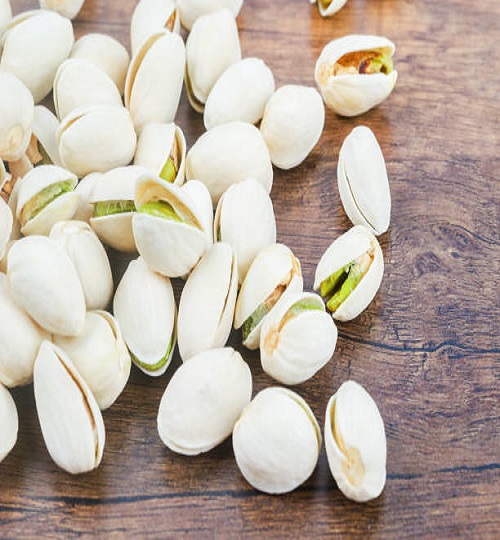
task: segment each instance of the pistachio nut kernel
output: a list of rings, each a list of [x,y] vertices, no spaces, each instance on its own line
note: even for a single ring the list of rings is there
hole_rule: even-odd
[[[365,74],[368,75],[378,73],[388,74],[393,71],[393,62],[391,56],[387,53],[383,51],[372,50],[370,51],[357,51],[346,54],[337,60],[333,67],[333,75]]]
[[[116,201],[109,200],[105,201],[99,201],[94,203],[93,216],[95,218],[112,215],[132,212],[136,212],[134,201],[126,200],[122,200]]]
[[[74,190],[74,182],[71,180],[65,180],[48,186],[43,189],[26,203],[23,208],[20,215],[20,219],[23,226],[29,221],[35,217],[46,207],[58,197],[64,194]]]

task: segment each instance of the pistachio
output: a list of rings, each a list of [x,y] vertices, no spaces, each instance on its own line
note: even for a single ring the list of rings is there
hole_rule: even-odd
[[[2,35],[5,29],[8,25],[12,19],[12,11],[11,6],[9,0],[0,0],[0,36]]]
[[[0,384],[0,432],[2,436],[0,439],[0,463],[5,459],[17,442],[18,428],[18,417],[16,405],[9,391]]]
[[[180,11],[180,16],[182,24],[187,30],[191,30],[194,23],[200,16],[208,14],[221,9],[226,8],[230,10],[235,19],[238,15],[242,6],[244,0],[212,0],[208,2],[203,0],[176,0]]]
[[[93,215],[94,211],[94,205],[89,201],[95,184],[102,175],[104,173],[90,173],[81,179],[75,189],[75,191],[79,196],[79,205],[73,217],[73,219],[90,223],[90,219]]]
[[[317,463],[321,446],[321,435],[318,423],[307,403],[297,394],[287,389],[279,387],[270,387],[259,392],[241,414],[233,429],[233,449],[238,467],[248,483],[258,490],[272,494],[291,492],[310,477]]]
[[[34,166],[45,165],[60,165],[60,161],[57,138],[57,133],[60,125],[58,119],[50,110],[43,106],[37,105],[34,109],[34,115],[31,138],[25,155]]]
[[[80,11],[83,5],[85,0],[39,0],[41,9],[53,10],[57,12],[63,16],[69,19],[75,18]]]
[[[386,439],[383,420],[375,402],[364,388],[353,380],[343,383],[334,395],[330,398],[326,410],[324,431],[326,452],[331,472],[341,492],[348,498],[358,502],[366,502],[379,496],[384,488],[386,477]]]
[[[346,4],[347,0],[310,0],[310,3],[313,4],[317,2],[320,15],[323,17],[329,17],[333,15],[339,11]]]

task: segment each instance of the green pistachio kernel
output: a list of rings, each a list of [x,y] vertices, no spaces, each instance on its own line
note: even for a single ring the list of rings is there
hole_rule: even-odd
[[[346,54],[337,61],[334,66],[334,75],[361,74],[366,74],[368,75],[378,73],[388,74],[393,71],[393,63],[390,54],[375,50],[370,51],[356,51]]]
[[[93,216],[95,218],[111,215],[123,213],[127,213],[134,212],[135,208],[134,201],[124,200],[119,201],[115,201],[109,200],[110,201],[95,202]]]
[[[388,55],[382,53],[364,60],[360,64],[358,69],[359,73],[364,74],[382,73],[387,74],[393,71],[393,65],[392,58]]]
[[[41,211],[58,197],[65,193],[73,191],[73,183],[70,179],[64,181],[58,182],[48,186],[43,189],[28,201],[24,206],[21,213],[21,220],[24,224],[38,215]]]
[[[151,216],[183,223],[184,221],[177,213],[174,208],[170,204],[165,201],[152,201],[144,204],[139,208],[138,212],[147,214]]]
[[[160,173],[160,177],[164,180],[170,182],[174,182],[177,174],[177,168],[172,158],[170,156],[165,163]]]
[[[141,361],[133,354],[131,353],[133,359],[135,364],[145,370],[149,372],[153,373],[159,370],[164,367],[168,360],[172,347],[174,339],[174,333],[172,333],[165,355],[157,362],[154,364],[148,364]]]
[[[294,318],[302,313],[306,311],[317,310],[324,311],[324,307],[321,302],[312,298],[305,298],[298,301],[291,306],[287,311],[282,319],[281,324],[282,325],[286,324],[289,320]]]

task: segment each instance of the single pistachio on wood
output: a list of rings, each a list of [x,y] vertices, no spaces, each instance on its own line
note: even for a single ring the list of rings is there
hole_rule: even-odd
[[[64,351],[48,341],[43,341],[35,362],[34,373],[34,390],[36,407],[44,442],[51,457],[58,466],[70,474],[80,474],[95,469],[101,462],[105,441],[105,429],[100,409],[89,387]]]
[[[311,293],[301,293],[294,295],[290,295],[282,302],[266,318],[262,325],[260,336],[260,356],[263,369],[267,374],[284,384],[290,385],[299,384],[309,379],[319,371],[331,358],[334,352],[337,340],[337,329],[332,318],[326,311],[323,301],[318,295]]]
[[[206,101],[204,111],[204,124],[207,130],[217,125],[237,121],[241,121],[255,124],[263,117],[266,104],[274,93],[275,89],[275,83],[273,74],[269,67],[260,58],[245,58],[230,65],[221,75],[213,86]]]
[[[395,50],[395,45],[385,37],[366,35],[349,35],[333,41],[326,45],[318,58],[315,69],[315,79],[326,104],[338,114],[344,116],[354,116],[359,115],[378,105],[389,96],[395,86],[398,72],[393,69],[392,57]]]
[[[13,18],[2,37],[3,52],[1,57],[0,68],[16,75],[30,90],[36,104],[48,95],[52,88],[55,75],[59,66],[69,55],[74,42],[73,28],[70,20],[53,11],[43,10],[32,10],[21,13]]]
[[[146,125],[139,136],[137,148],[134,161],[135,165],[142,166],[153,174],[168,182],[180,185],[184,184],[185,172],[186,142],[182,131],[175,123],[165,124],[161,124],[151,123]]]
[[[12,11],[10,3],[10,0],[0,0],[0,39],[1,36],[12,19]]]
[[[131,367],[131,358],[124,341],[117,320],[110,314],[105,311],[89,311],[86,315],[84,331],[80,336],[70,337],[54,336],[54,343],[63,350],[71,359],[75,367],[88,385],[94,396],[101,410],[105,410],[113,404],[122,392],[129,378]]]
[[[223,193],[231,185],[251,177],[261,183],[267,192],[270,193],[273,180],[273,170],[268,149],[260,131],[254,125],[243,122],[233,122],[217,126],[202,134],[188,152],[186,159],[186,176],[187,180],[196,179],[202,181],[207,187],[212,197],[212,201],[215,205]]]
[[[319,290],[328,308],[332,313],[333,318],[342,321],[348,321],[354,319],[370,304],[379,288],[382,280],[384,270],[383,253],[375,236],[364,226],[356,225],[333,242],[320,259],[315,274],[314,289]]]
[[[353,381],[347,381],[341,385],[337,391],[330,399],[326,409],[324,433],[326,451],[330,470],[341,492],[348,498],[358,502],[365,502],[378,497],[381,493],[384,487],[386,479],[386,438],[383,420],[376,404],[372,398],[362,386]]]
[[[0,383],[0,432],[2,436],[0,439],[0,463],[6,458],[17,442],[18,428],[18,415],[15,403],[9,391]]]
[[[177,4],[180,11],[180,16],[182,24],[189,32],[196,20],[203,15],[209,14],[224,8],[229,9],[235,19],[238,15],[242,6],[244,0],[212,0],[208,1],[202,0],[177,0]]]
[[[75,43],[71,53],[70,58],[85,60],[93,64],[104,72],[112,79],[121,95],[123,95],[124,91],[126,76],[130,62],[130,57],[126,49],[120,42],[108,35],[99,33],[89,33],[79,38]]]
[[[58,147],[57,134],[60,124],[56,116],[48,109],[41,105],[36,105],[34,111],[34,115],[31,138],[26,151],[26,156],[33,166],[46,165],[61,165]]]
[[[90,201],[94,185],[103,174],[104,173],[90,173],[79,181],[74,191],[79,194],[79,205],[73,217],[74,220],[83,221],[89,224],[94,212],[94,205]]]
[[[310,0],[310,3],[313,4],[317,2],[320,15],[323,17],[328,17],[332,16],[340,10],[346,4],[347,0]]]
[[[6,247],[11,237],[12,230],[13,226],[13,222],[14,218],[11,210],[7,203],[0,197],[0,259],[3,259],[5,252]]]
[[[133,363],[146,374],[154,376],[163,375],[171,361],[176,342],[176,309],[173,291],[169,278],[162,276],[151,270],[143,259],[139,258],[130,262],[116,290],[113,307],[114,314],[119,323],[123,337],[131,354]]]
[[[15,301],[43,328],[54,334],[73,336],[81,334],[84,328],[85,316],[85,299],[78,275],[71,260],[62,247],[53,240],[44,236],[29,236],[16,241],[8,254],[8,276]]]
[[[390,222],[391,200],[388,177],[384,158],[376,137],[367,126],[357,126],[345,139],[339,154],[337,173],[337,179],[340,196],[344,209],[349,218],[354,225],[363,225],[370,229],[375,235],[380,235],[387,231]]]
[[[210,92],[217,80],[227,68],[241,59],[241,50],[236,22],[234,17],[228,9],[222,9],[215,12],[201,16],[196,20],[186,41],[186,66],[185,81],[188,98],[195,111],[203,112],[204,106]]]
[[[252,390],[252,379],[250,370],[239,353],[231,348],[219,348],[199,353],[180,366],[171,379],[163,395],[160,403],[157,422],[159,435],[165,445],[173,451],[185,455],[197,455],[210,450],[225,440],[231,433],[235,423],[245,406],[250,402]]]
[[[285,85],[277,90],[267,103],[261,124],[260,129],[269,151],[273,164],[282,169],[289,169],[295,167],[305,160],[317,143],[323,131],[325,116],[324,106],[320,94],[314,89],[309,87],[297,85]]]
[[[286,493],[295,489],[309,478],[317,463],[321,446],[321,432],[314,414],[303,398],[290,390],[279,387],[270,387],[259,392],[241,414],[233,429],[233,449],[238,467],[248,483],[258,490],[272,494]]]
[[[83,5],[85,0],[39,0],[40,6],[43,9],[52,10],[57,12],[63,16],[69,19],[73,19],[77,16],[81,9]]]

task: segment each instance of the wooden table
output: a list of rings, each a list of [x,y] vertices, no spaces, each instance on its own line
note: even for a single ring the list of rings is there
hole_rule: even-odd
[[[273,193],[279,241],[289,244],[302,263],[306,289],[311,290],[316,263],[331,241],[351,226],[341,207],[336,184],[336,162],[342,141],[354,126],[366,123],[376,133],[387,162],[393,205],[391,227],[381,240],[386,266],[382,287],[368,310],[351,323],[339,324],[339,341],[332,361],[310,381],[297,387],[323,425],[327,398],[349,377],[364,385],[377,402],[385,422],[388,446],[387,483],[381,498],[361,506],[342,497],[331,476],[323,448],[315,473],[301,488],[286,496],[267,496],[252,489],[237,471],[230,440],[207,454],[192,459],[174,454],[162,445],[156,430],[157,407],[165,386],[180,362],[178,355],[164,377],[151,380],[134,368],[128,386],[115,405],[104,414],[108,440],[99,470],[76,478],[59,471],[49,458],[38,425],[31,386],[13,391],[21,419],[17,446],[0,466],[0,537],[69,537],[92,534],[104,537],[241,536],[307,537],[314,535],[340,535],[361,537],[496,538],[500,536],[499,352],[499,179],[500,71],[498,63],[499,0],[419,0],[352,0],[332,19],[323,20],[306,0],[246,0],[238,21],[243,55],[262,57],[273,70],[278,85],[289,83],[314,85],[313,69],[321,48],[332,39],[352,32],[386,35],[398,45],[394,63],[400,76],[394,93],[382,105],[359,118],[341,119],[328,110],[324,132],[316,149],[300,167],[288,172],[275,170]],[[129,47],[129,24],[135,1],[88,0],[75,22],[76,37],[91,31],[108,32]],[[177,117],[190,147],[203,130],[202,119],[189,108],[185,94]],[[255,392],[274,383],[260,368],[258,356],[240,348],[252,369]],[[13,0],[14,12],[37,6],[34,0]],[[235,333],[230,342],[236,345],[241,336]]]

